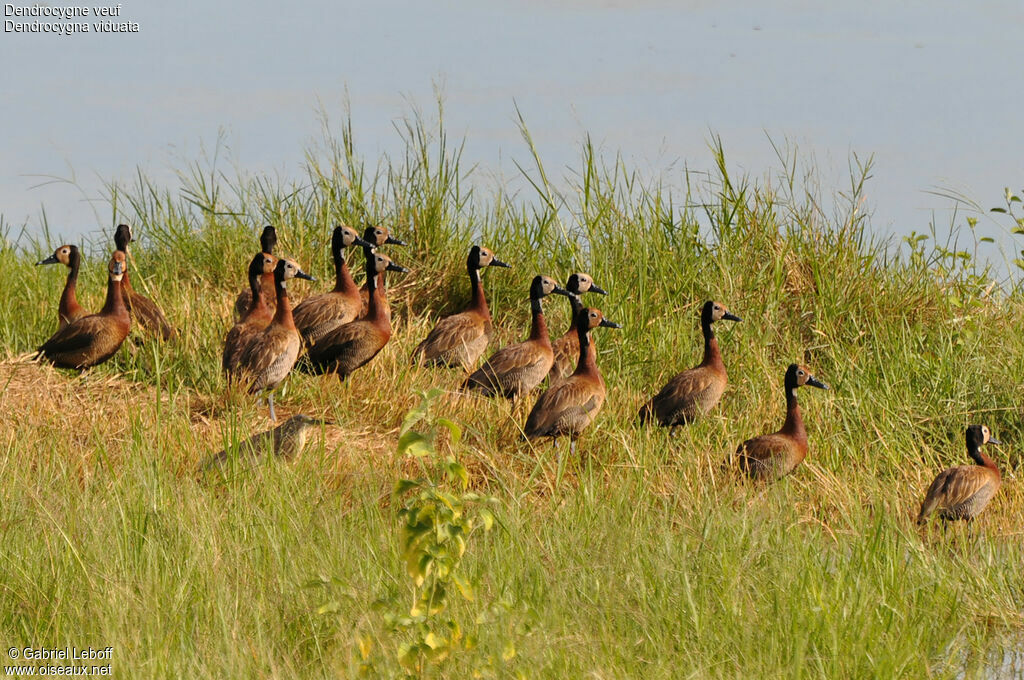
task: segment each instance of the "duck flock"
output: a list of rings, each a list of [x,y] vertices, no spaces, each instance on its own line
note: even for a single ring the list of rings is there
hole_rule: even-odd
[[[271,419],[276,421],[273,394],[293,369],[319,374],[335,374],[343,381],[383,350],[392,335],[391,312],[386,295],[386,272],[409,272],[378,250],[385,245],[405,245],[382,226],[367,227],[362,235],[346,225],[333,228],[331,252],[337,278],[333,290],[307,297],[292,308],[287,283],[294,278],[315,281],[294,260],[273,256],[278,236],[270,225],[261,232],[260,248],[248,265],[248,285],[234,303],[236,321],[225,337],[221,367],[228,381],[255,395],[266,395]],[[413,352],[413,360],[424,365],[462,368],[467,374],[461,389],[488,397],[520,399],[549,381],[529,413],[523,431],[528,439],[570,437],[570,450],[601,409],[607,392],[590,335],[595,328],[621,328],[595,308],[583,306],[583,293],[606,294],[586,273],[571,274],[564,288],[550,277],[539,275],[530,281],[531,327],[528,339],[499,349],[478,366],[491,341],[493,326],[480,275],[485,267],[509,268],[491,250],[474,244],[466,257],[472,297],[465,311],[442,318]],[[76,287],[81,257],[76,245],[63,245],[39,264],[63,264],[70,270],[58,306],[58,330],[38,348],[37,356],[59,367],[83,371],[111,359],[126,338],[133,323],[162,340],[173,340],[176,332],[157,305],[131,288],[127,254],[133,232],[124,223],[115,229],[115,250],[109,262],[106,300],[100,312],[90,315],[76,301]],[[729,382],[713,326],[714,322],[742,320],[717,301],[707,301],[700,310],[705,352],[701,364],[676,375],[638,410],[638,424],[670,427],[670,432],[706,414],[718,404]],[[753,480],[770,481],[789,475],[807,456],[808,440],[797,398],[800,386],[830,389],[805,366],[792,363],[784,374],[786,416],[781,430],[745,440],[726,464]],[[973,424],[966,429],[967,454],[975,464],[951,467],[939,474],[927,490],[917,518],[921,524],[933,513],[945,520],[972,520],[982,511],[1002,484],[999,469],[981,447],[997,443],[986,426]],[[553,294],[567,297],[573,310],[568,332],[552,342],[544,319],[542,299]],[[283,426],[250,440],[286,441],[301,448],[305,428],[320,421],[296,415]],[[366,283],[357,287],[344,256],[346,249],[361,247],[366,263]]]

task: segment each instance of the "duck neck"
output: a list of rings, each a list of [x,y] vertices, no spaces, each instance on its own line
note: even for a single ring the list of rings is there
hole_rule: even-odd
[[[343,251],[338,251],[334,257],[334,262],[336,274],[336,279],[335,292],[350,294],[356,293],[358,288],[352,276],[346,261],[345,260]]]
[[[574,333],[577,331],[577,317],[579,312],[583,307],[581,297],[575,293],[569,295],[571,307],[570,325],[567,331],[567,334]]]
[[[64,289],[60,300],[59,309],[60,313],[65,317],[70,313],[70,309],[73,305],[77,306],[76,293],[77,282],[79,274],[80,264],[80,255],[76,248],[71,252],[69,264],[69,271]]]
[[[781,432],[801,440],[806,440],[806,432],[803,421],[796,394],[797,387],[786,385],[786,418],[782,428]]]
[[[385,276],[383,272],[372,276],[368,271],[367,281],[368,293],[369,293],[366,319],[373,322],[379,322],[383,316],[385,287]]]
[[[260,277],[260,283],[259,290],[263,293],[268,293],[275,290],[276,285],[274,271],[269,271],[271,272],[262,273]]]
[[[120,287],[123,292],[130,295],[134,292],[131,284],[129,271],[125,270],[123,274],[120,283]]]
[[[111,316],[118,316],[123,315],[127,316],[127,310],[122,292],[123,280],[118,280],[109,276],[105,302],[100,314]],[[123,277],[128,276],[124,273]]]
[[[294,329],[295,327],[289,298],[284,280],[278,281],[275,276],[276,298],[276,308],[272,323],[278,325]]]
[[[993,470],[997,475],[1001,475],[998,468],[992,459],[983,451],[981,446],[975,442],[968,442],[968,455],[976,464]]]
[[[468,272],[471,283],[471,297],[470,308],[479,311],[489,318],[489,309],[486,301],[479,268],[469,267]]]
[[[724,365],[717,340],[712,329],[712,322],[702,320],[702,330],[704,338],[704,356],[701,366],[712,366],[724,368]]]
[[[541,298],[531,296],[531,303],[532,319],[530,336],[530,340],[550,346],[550,340],[549,333],[543,313]]]
[[[584,327],[578,327],[577,330],[580,348],[577,367],[574,374],[597,374],[596,359],[596,351],[592,343],[588,329]]]
[[[261,279],[264,275],[260,272],[249,274],[249,279],[251,298],[247,309],[243,317],[243,320],[250,318],[254,315],[266,310],[266,305],[262,293],[262,284]]]

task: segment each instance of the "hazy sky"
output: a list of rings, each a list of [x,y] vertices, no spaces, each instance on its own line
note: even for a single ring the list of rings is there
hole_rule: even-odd
[[[950,202],[923,192],[937,185],[963,190],[987,207],[999,204],[1003,187],[1024,188],[1022,53],[1024,3],[933,1],[838,3],[809,2],[572,2],[449,2],[313,0],[297,9],[272,1],[146,3],[127,1],[118,20],[138,22],[140,33],[63,35],[4,33],[0,39],[0,107],[6,139],[0,154],[0,211],[7,222],[38,229],[43,206],[56,237],[110,228],[110,209],[82,200],[99,194],[103,180],[130,178],[136,167],[174,187],[173,172],[225,133],[234,165],[299,177],[304,148],[319,135],[318,101],[338,118],[349,101],[358,142],[366,155],[397,147],[392,120],[410,112],[410,100],[431,111],[434,82],[442,82],[451,137],[467,136],[467,159],[508,175],[516,173],[510,159],[529,160],[516,126],[514,100],[525,116],[551,174],[574,162],[586,132],[610,155],[618,151],[639,167],[681,182],[680,167],[709,168],[709,133],[720,134],[733,167],[759,176],[778,165],[766,135],[792,141],[816,157],[828,183],[842,184],[850,151],[876,155],[875,175],[868,188],[877,230],[926,230],[932,210],[945,211]],[[74,177],[80,187],[58,184],[39,188],[40,176]],[[53,20],[6,16],[17,21]]]

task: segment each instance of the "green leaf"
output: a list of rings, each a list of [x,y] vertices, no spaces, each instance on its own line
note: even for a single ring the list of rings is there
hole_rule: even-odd
[[[433,453],[433,443],[430,438],[416,431],[408,431],[401,435],[398,444],[398,451],[399,455],[410,455],[419,458]]]
[[[434,650],[444,647],[448,644],[447,640],[437,635],[433,632],[429,632],[424,639],[424,643],[429,647]]]
[[[495,521],[493,513],[488,508],[479,508],[479,515],[483,523],[485,531],[491,531]]]
[[[450,461],[448,464],[448,472],[451,477],[459,479],[464,487],[468,486],[469,478],[468,472],[462,464],[456,461]]]
[[[403,667],[410,671],[415,671],[417,667],[417,663],[420,650],[418,645],[413,645],[409,643],[402,643],[399,647],[398,651],[399,661]]]
[[[397,496],[403,495],[408,491],[412,489],[417,488],[422,484],[418,480],[400,479],[395,485],[393,493]]]
[[[462,435],[462,431],[461,427],[451,420],[440,416],[436,421],[437,424],[446,428],[447,428],[450,433],[453,447],[457,446],[461,441]]]
[[[318,615],[322,615],[332,613],[337,613],[340,609],[340,603],[337,601],[331,601],[319,607],[316,612]]]
[[[475,601],[475,594],[472,585],[465,579],[457,575],[453,575],[452,579],[463,597],[468,601]]]
[[[996,207],[991,209],[990,212],[1001,213],[1005,214],[1008,211],[1005,209],[1000,207]]]

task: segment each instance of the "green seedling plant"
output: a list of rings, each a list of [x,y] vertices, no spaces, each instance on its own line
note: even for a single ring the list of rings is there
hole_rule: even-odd
[[[407,606],[394,599],[381,599],[375,606],[382,611],[385,627],[398,642],[395,652],[398,663],[408,676],[423,677],[431,667],[439,667],[455,650],[475,648],[476,636],[464,634],[459,618],[452,611],[452,600],[460,597],[468,603],[477,599],[475,586],[463,572],[462,564],[469,542],[479,530],[491,531],[496,519],[487,505],[496,500],[468,490],[470,478],[467,469],[455,456],[463,435],[461,427],[449,419],[435,415],[432,408],[444,392],[435,388],[422,393],[422,402],[407,414],[401,427],[398,448],[399,457],[414,460],[420,471],[419,477],[400,479],[394,486],[393,501],[398,508],[400,557],[407,577]],[[448,432],[447,455],[439,453],[439,435]],[[359,651],[369,660],[365,644]]]

